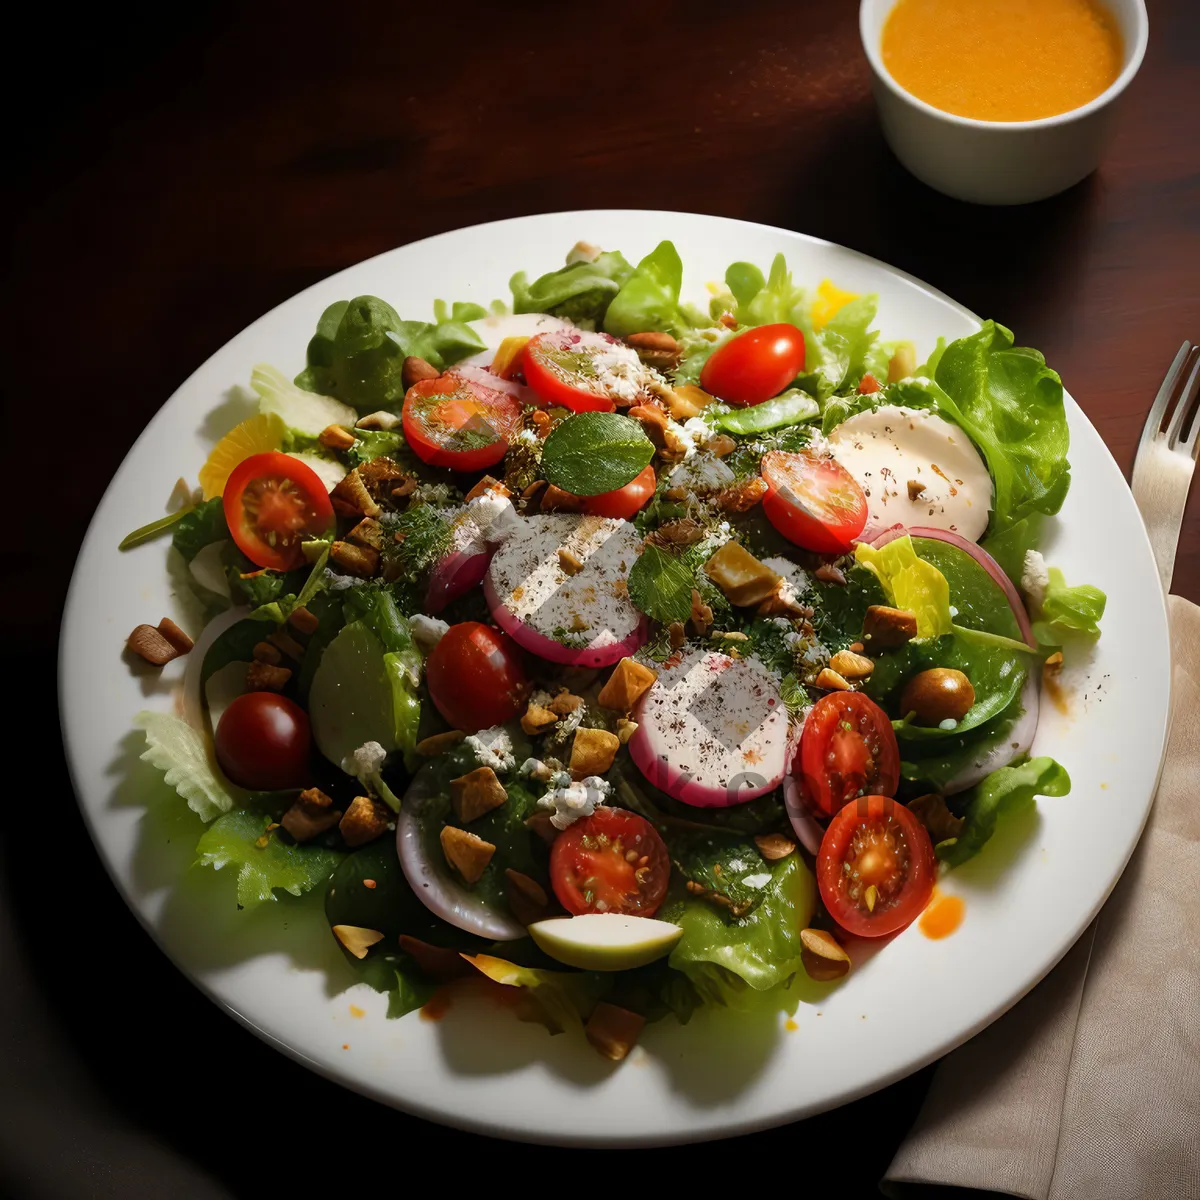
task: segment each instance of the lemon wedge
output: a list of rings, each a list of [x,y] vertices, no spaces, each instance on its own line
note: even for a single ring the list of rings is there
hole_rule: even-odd
[[[220,496],[233,470],[249,456],[281,449],[285,430],[282,420],[274,413],[261,413],[244,420],[217,442],[199,473],[199,482],[206,500]]]
[[[858,298],[858,294],[842,290],[827,279],[819,284],[816,297],[812,303],[811,318],[814,329],[818,330],[823,329],[838,312],[849,303]]]

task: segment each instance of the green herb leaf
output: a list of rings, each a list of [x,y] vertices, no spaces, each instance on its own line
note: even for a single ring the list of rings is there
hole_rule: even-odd
[[[762,432],[782,426],[794,425],[816,418],[820,410],[817,401],[806,393],[798,389],[792,389],[770,400],[747,408],[732,410],[717,417],[715,422],[718,427],[737,434],[749,434]]]
[[[119,545],[118,549],[123,552],[153,539],[163,533],[182,520],[195,506],[189,505],[173,513],[158,519],[134,530],[123,539]]]
[[[664,624],[687,620],[691,614],[691,595],[696,580],[686,565],[656,546],[648,546],[635,563],[628,578],[629,597],[640,611]]]
[[[542,467],[547,481],[566,491],[577,496],[593,496],[622,488],[640,474],[653,458],[654,446],[637,422],[621,414],[605,412],[582,412],[568,418],[559,424],[545,440],[542,456]]]

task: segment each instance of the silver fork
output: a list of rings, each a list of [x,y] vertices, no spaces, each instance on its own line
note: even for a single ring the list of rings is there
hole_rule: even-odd
[[[1186,340],[1178,352],[1160,388],[1146,421],[1133,466],[1131,488],[1148,533],[1164,590],[1169,593],[1181,527],[1200,444],[1200,414],[1196,402],[1200,392],[1200,351]],[[1165,432],[1161,428],[1171,400],[1178,395],[1178,400]],[[1179,385],[1194,355],[1195,359],[1181,392]]]

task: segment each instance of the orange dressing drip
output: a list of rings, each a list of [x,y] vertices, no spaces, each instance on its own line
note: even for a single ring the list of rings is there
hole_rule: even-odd
[[[452,1001],[447,989],[443,988],[438,990],[420,1010],[420,1015],[422,1019],[430,1021],[440,1021],[450,1009]]]
[[[799,1027],[797,1023],[794,1019],[788,1018],[785,1022],[785,1029],[790,1032],[796,1031]]]
[[[895,81],[914,96],[943,111],[975,119],[1006,122],[1042,119],[1081,107],[1100,95],[1116,80],[1123,66],[1123,39],[1112,15],[1096,0],[899,0],[884,25],[881,48],[883,63]]]
[[[961,897],[941,893],[935,889],[934,896],[919,920],[919,927],[922,933],[932,939],[941,939],[955,932],[961,924],[965,914],[965,903]]]
[[[1070,696],[1056,673],[1047,671],[1043,675],[1044,692],[1050,699],[1056,709],[1064,716],[1070,716]]]

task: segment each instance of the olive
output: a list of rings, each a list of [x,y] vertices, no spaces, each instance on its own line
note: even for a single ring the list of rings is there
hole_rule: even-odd
[[[902,715],[915,714],[915,721],[920,725],[935,726],[946,720],[960,721],[973,706],[975,698],[974,688],[966,675],[956,669],[934,668],[920,672],[906,684],[901,696],[900,707]]]

